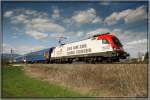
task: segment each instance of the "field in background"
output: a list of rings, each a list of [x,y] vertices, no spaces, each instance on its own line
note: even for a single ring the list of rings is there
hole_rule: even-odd
[[[3,66],[2,64],[2,97],[68,97],[81,96],[80,94],[73,91],[67,89],[62,86],[53,84],[49,84],[48,82],[42,82],[44,81],[34,79],[25,75],[21,69],[24,67],[20,66],[9,66],[7,65]]]
[[[94,97],[147,97],[147,89],[148,83],[147,79],[148,75],[147,70],[147,64],[29,64],[25,66],[23,70],[25,71],[26,75],[28,75],[33,78],[46,81],[50,83],[53,83],[58,84],[78,92],[84,95]]]

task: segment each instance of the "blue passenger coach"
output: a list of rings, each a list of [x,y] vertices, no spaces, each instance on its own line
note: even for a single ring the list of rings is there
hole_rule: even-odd
[[[48,49],[38,50],[40,51],[31,52],[21,56],[15,58],[15,62],[18,63],[24,62],[25,64],[25,62],[28,63],[43,63],[47,62],[48,64],[50,57],[51,59],[51,56],[52,48],[46,48]]]

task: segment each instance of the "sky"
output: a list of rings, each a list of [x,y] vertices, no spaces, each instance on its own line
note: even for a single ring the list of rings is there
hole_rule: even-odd
[[[3,33],[3,53],[10,53],[11,47],[15,53],[24,54],[29,52],[47,48],[59,45],[58,43],[59,37],[63,37],[67,38],[62,41],[66,43],[82,40],[95,34],[101,34],[106,32],[110,32],[119,38],[124,47],[126,52],[130,53],[131,57],[137,57],[138,52],[145,53],[147,50],[147,36],[148,32],[147,25],[148,21],[147,15],[148,9],[147,2],[138,2],[134,1],[130,2],[118,2],[110,1],[104,2],[100,1],[90,2],[59,2],[32,2],[26,1],[22,2],[2,2],[2,27]]]

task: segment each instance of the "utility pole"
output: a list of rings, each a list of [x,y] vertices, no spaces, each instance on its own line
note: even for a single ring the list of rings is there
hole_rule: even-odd
[[[138,52],[138,62],[140,62],[140,58],[141,54],[139,50]]]

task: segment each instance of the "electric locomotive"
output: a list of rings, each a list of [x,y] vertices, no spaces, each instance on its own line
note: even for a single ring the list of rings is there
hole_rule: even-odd
[[[53,49],[51,54],[51,58],[49,59],[50,63],[72,63],[74,61],[81,61],[89,63],[101,62],[106,61],[108,62],[119,61],[119,59],[125,59],[125,58],[130,55],[124,51],[123,46],[117,37],[110,33],[107,33],[103,34],[95,35],[90,38],[76,42],[65,44],[60,45],[54,48]]]
[[[22,60],[27,63],[46,63],[66,63],[81,62],[92,63],[111,62],[115,62],[120,60],[121,59],[126,59],[129,55],[128,53],[124,51],[123,46],[118,38],[114,35],[110,33],[104,33],[106,34],[101,34],[95,35],[87,39],[76,42],[75,42],[64,44],[58,45],[60,46],[53,47],[46,49],[29,53],[23,56],[24,57],[19,57],[19,60],[18,59],[18,58],[16,59],[17,61],[22,61]]]

